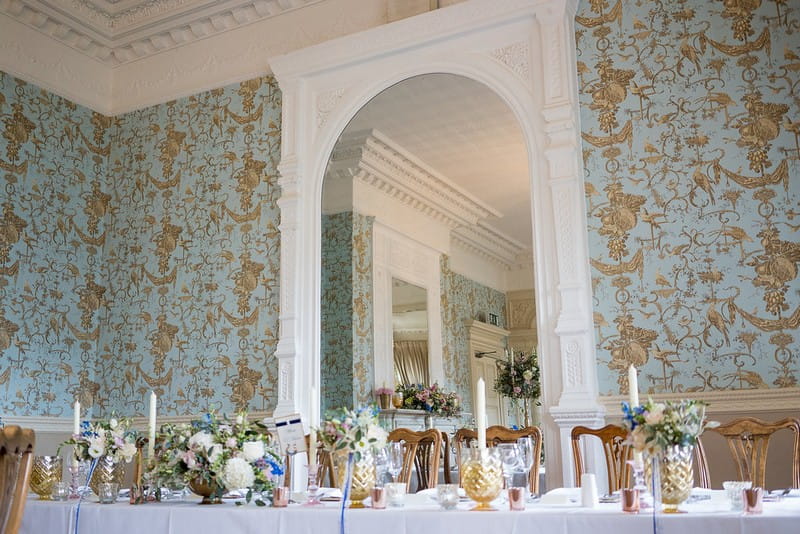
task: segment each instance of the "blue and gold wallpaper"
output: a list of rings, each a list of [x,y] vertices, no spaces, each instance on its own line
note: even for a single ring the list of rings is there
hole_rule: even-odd
[[[115,186],[111,201],[113,208],[103,268],[107,281],[108,320],[102,327],[97,370],[103,374],[105,396],[100,401],[101,408],[142,412],[141,400],[151,388],[161,397],[160,414],[198,413],[210,406],[228,412],[241,409],[272,410],[277,398],[277,361],[273,358],[278,338],[279,287],[279,222],[277,170],[280,154],[280,92],[274,78],[266,76],[116,117],[109,172]]]
[[[441,262],[442,357],[446,382],[445,387],[456,391],[462,401],[463,410],[472,412],[472,397],[470,373],[470,356],[468,346],[468,333],[465,323],[469,319],[486,321],[489,313],[497,314],[498,324],[502,329],[506,324],[506,297],[504,293],[481,284],[451,270],[447,255],[442,255]]]
[[[786,0],[748,0],[655,2],[640,0],[588,0],[580,3],[576,27],[582,129],[600,391],[604,394],[626,393],[625,369],[631,364],[641,368],[640,388],[653,392],[679,392],[796,386],[800,375],[800,283],[798,279],[800,210],[800,92],[800,9]]]
[[[3,187],[0,238],[0,410],[20,415],[63,415],[76,395],[96,413],[144,414],[144,401],[151,388],[160,396],[159,413],[174,415],[196,413],[213,406],[227,412],[235,409],[270,410],[276,401],[277,365],[273,355],[277,341],[279,242],[277,169],[280,135],[280,93],[273,77],[261,78],[112,118],[102,116],[0,72],[0,112],[4,127],[0,144]]]
[[[87,406],[101,395],[97,357],[102,323],[108,315],[109,287],[104,262],[114,181],[105,170],[111,143],[112,120],[11,76],[0,72],[0,243],[0,414],[68,416],[74,396],[79,395]]]
[[[348,211],[322,216],[321,339],[321,381],[322,413],[333,408],[359,406],[373,401],[374,368],[373,359],[374,350],[373,317],[372,232],[374,217]]]

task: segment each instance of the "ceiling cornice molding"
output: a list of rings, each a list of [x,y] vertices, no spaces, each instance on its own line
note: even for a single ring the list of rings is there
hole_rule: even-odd
[[[59,2],[52,0],[6,0],[1,3],[3,11],[17,20],[109,66],[113,67],[256,22],[323,1],[319,0],[201,0],[145,0],[137,2],[125,9],[114,9],[114,4],[107,4],[108,10],[102,9],[98,1],[78,0]]]
[[[40,33],[0,11],[0,70],[36,85],[86,107],[107,115],[112,113],[112,89],[111,70],[101,63],[48,36]]]
[[[150,45],[139,47],[147,53],[133,60],[114,66],[86,52],[86,41],[66,24],[54,25],[48,15],[39,15],[28,6],[36,4],[36,0],[0,0],[0,69],[77,103],[104,114],[113,116],[272,73],[267,58],[382,25],[387,21],[385,1],[341,0],[250,0],[254,10],[276,14],[264,17],[226,16],[207,26],[205,37],[195,39],[183,34],[183,30],[169,31],[169,38],[181,41],[176,47],[159,38],[152,45],[158,51],[149,55]],[[221,5],[242,4],[244,0],[217,1]],[[196,25],[191,31],[193,35],[206,30]]]
[[[526,248],[523,244],[484,222],[480,222],[472,226],[455,228],[451,233],[451,243],[481,256],[501,266],[507,271],[518,264],[520,255],[524,254]]]
[[[346,176],[348,172],[361,182],[377,189],[396,200],[415,209],[453,229],[462,226],[471,226],[490,216],[502,217],[501,213],[464,190],[411,154],[380,132],[373,130],[354,133],[341,140],[333,152],[330,172],[340,176]]]

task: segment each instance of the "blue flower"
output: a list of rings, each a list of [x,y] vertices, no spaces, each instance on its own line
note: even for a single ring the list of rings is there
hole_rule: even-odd
[[[278,476],[284,474],[283,466],[276,462],[274,459],[267,457],[266,460],[270,465],[272,474]]]

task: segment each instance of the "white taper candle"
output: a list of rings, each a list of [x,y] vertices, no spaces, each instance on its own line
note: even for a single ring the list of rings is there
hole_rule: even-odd
[[[476,414],[477,438],[479,448],[483,450],[486,446],[486,418],[485,381],[481,376],[477,381],[476,392],[476,406],[475,410]]]
[[[80,434],[80,410],[81,408],[80,401],[76,399],[74,403],[73,422],[73,436]],[[76,458],[77,446],[73,446],[73,453],[72,464],[77,466],[79,460]]]
[[[157,397],[154,391],[151,391],[150,397],[148,429],[148,441],[147,458],[153,458],[154,454],[156,427],[156,417]]]
[[[639,405],[638,380],[636,368],[632,365],[630,365],[628,371],[629,402],[631,407],[632,408]]]

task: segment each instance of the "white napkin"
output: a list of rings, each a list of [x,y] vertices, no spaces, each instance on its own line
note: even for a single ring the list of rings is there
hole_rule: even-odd
[[[551,505],[575,505],[580,504],[581,488],[556,488],[543,495],[540,500],[540,504]]]

